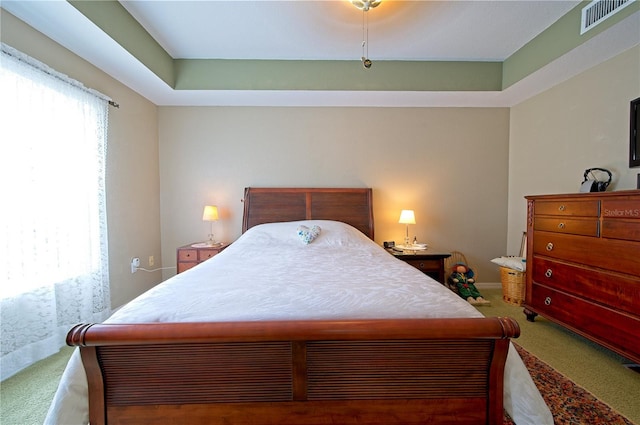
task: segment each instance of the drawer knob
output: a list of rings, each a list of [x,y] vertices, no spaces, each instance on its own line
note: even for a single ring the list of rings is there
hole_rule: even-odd
[[[190,256],[190,254],[186,254],[186,257],[189,258]]]
[[[565,211],[566,208],[565,205],[560,205],[558,209],[560,210],[558,211]]]
[[[565,228],[565,224],[561,222],[561,223],[558,224],[558,228],[560,229],[564,229]]]
[[[419,266],[421,269],[425,267],[425,266],[424,262],[420,262],[419,265]]]
[[[545,273],[545,275],[547,278],[551,278],[552,277],[552,273],[553,273],[551,269],[547,269]]]
[[[549,242],[546,246],[546,250],[548,251],[552,251],[554,247],[553,243]]]
[[[544,304],[548,306],[551,305],[551,299],[550,297],[546,297],[544,301]]]

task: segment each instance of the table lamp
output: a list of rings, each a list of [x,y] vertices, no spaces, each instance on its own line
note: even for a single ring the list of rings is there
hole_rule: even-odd
[[[207,205],[204,208],[202,220],[211,222],[211,231],[208,237],[207,246],[213,246],[217,245],[214,238],[213,229],[213,223],[218,220],[219,216],[218,215],[218,211],[217,206],[211,206]]]
[[[409,224],[416,224],[414,210],[402,210],[400,215],[399,222],[401,224],[406,224],[406,234],[404,243],[405,247],[410,247],[409,230]]]

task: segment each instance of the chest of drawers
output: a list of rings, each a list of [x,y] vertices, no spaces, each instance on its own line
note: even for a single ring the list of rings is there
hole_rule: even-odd
[[[204,244],[195,244],[183,246],[177,249],[177,273],[180,273],[191,268],[200,263],[216,255],[230,245],[229,243],[223,243],[213,246],[207,246]]]
[[[636,362],[640,362],[640,190],[613,192],[531,196],[526,197],[528,205],[527,234],[527,260],[528,268],[524,309],[527,319],[531,321],[539,314],[576,332]]]

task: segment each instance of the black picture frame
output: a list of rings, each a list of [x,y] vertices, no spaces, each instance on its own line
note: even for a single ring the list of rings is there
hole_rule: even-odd
[[[639,133],[640,119],[640,97],[630,101],[630,139],[629,162],[629,167],[640,167],[640,137]]]

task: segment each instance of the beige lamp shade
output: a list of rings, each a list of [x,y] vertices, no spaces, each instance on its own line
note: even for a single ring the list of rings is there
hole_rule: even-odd
[[[204,208],[202,220],[205,221],[217,221],[219,217],[218,215],[218,211],[217,206],[205,206]]]
[[[410,246],[409,239],[409,224],[416,224],[414,210],[402,210],[400,215],[399,222],[401,224],[406,224],[406,231],[404,244],[405,248]]]
[[[414,211],[412,210],[402,210],[400,215],[399,222],[401,224],[416,224]]]

